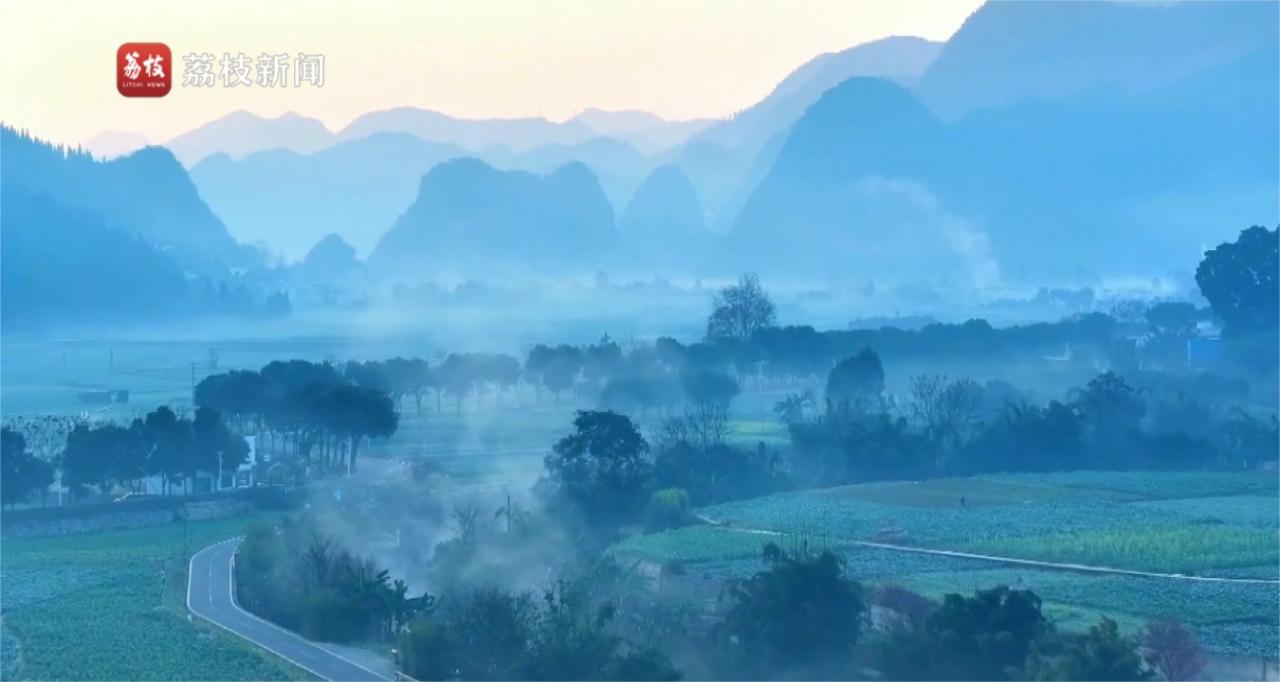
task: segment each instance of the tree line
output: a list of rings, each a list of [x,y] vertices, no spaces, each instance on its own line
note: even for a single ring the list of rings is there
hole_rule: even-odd
[[[62,484],[76,497],[95,490],[107,495],[118,486],[133,492],[142,492],[142,478],[151,475],[159,476],[166,495],[176,482],[189,492],[192,479],[200,472],[231,472],[247,460],[248,445],[230,430],[216,410],[202,407],[189,419],[166,406],[162,406],[127,424],[78,422],[67,432],[62,450],[50,459],[41,458],[28,451],[25,436],[9,425],[3,428],[4,498],[6,504],[26,500],[33,492],[46,490],[60,472]]]

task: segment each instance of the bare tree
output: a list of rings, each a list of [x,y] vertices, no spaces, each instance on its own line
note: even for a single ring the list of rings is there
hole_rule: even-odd
[[[772,326],[776,323],[774,305],[760,284],[758,276],[753,273],[744,273],[740,278],[738,284],[724,288],[713,297],[713,311],[708,320],[707,339],[729,339],[747,341],[757,330]]]
[[[1146,651],[1147,662],[1167,680],[1173,681],[1190,680],[1195,678],[1205,666],[1207,661],[1205,653],[1188,630],[1179,622],[1168,619],[1150,622],[1143,637],[1143,646]]]
[[[693,404],[686,409],[683,415],[664,419],[660,424],[654,436],[654,441],[660,450],[672,449],[680,444],[687,444],[699,450],[704,450],[725,444],[729,433],[727,408],[716,404],[706,403],[704,404]]]
[[[974,381],[967,379],[951,381],[942,375],[920,375],[910,378],[910,395],[907,405],[907,411],[910,419],[926,436],[939,444],[939,457],[943,458],[959,447],[967,436],[970,427],[975,421],[981,399],[981,387]]]

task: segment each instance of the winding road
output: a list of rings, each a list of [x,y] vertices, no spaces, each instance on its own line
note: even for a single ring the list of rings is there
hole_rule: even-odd
[[[347,681],[387,680],[389,678],[283,628],[268,622],[242,609],[236,604],[233,594],[235,552],[243,538],[237,537],[214,544],[199,551],[190,559],[187,604],[193,614],[259,646],[324,680]]]

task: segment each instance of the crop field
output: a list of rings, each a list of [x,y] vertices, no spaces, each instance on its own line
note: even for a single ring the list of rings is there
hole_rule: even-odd
[[[1187,623],[1210,652],[1271,657],[1280,647],[1280,588],[1275,584],[1218,583],[1063,571],[851,545],[851,541],[866,540],[1046,561],[1220,577],[1280,579],[1280,525],[1276,477],[1265,474],[1082,472],[867,484],[833,489],[780,494],[704,508],[698,512],[728,527],[696,526],[627,540],[615,546],[615,552],[656,562],[679,561],[689,573],[722,579],[746,577],[761,569],[758,548],[771,539],[784,546],[805,542],[834,550],[843,558],[847,574],[869,584],[900,584],[935,598],[949,592],[969,592],[1002,584],[1032,589],[1045,601],[1045,610],[1065,629],[1083,629],[1107,614],[1132,632],[1152,618],[1171,617]],[[746,529],[770,530],[778,535],[750,534]]]
[[[1159,500],[1137,503],[1140,506],[1177,512],[1213,522],[1254,526],[1266,528],[1275,526],[1280,514],[1280,499],[1274,496],[1250,495],[1231,495],[1227,496]]]
[[[306,679],[305,673],[212,626],[188,621],[184,603],[186,558],[181,526],[169,525],[143,529],[4,541],[0,554],[4,583],[0,601],[3,612],[3,670],[5,679],[251,679],[274,680]],[[251,518],[191,522],[187,528],[186,545],[188,552],[241,532]]]
[[[1058,486],[1081,489],[1099,493],[1106,492],[1131,494],[1146,499],[1176,499],[1239,495],[1262,495],[1275,499],[1280,484],[1274,474],[1254,472],[1215,472],[1208,474],[1201,472],[1132,472],[1075,471],[1046,474],[1014,474],[992,475],[981,477],[989,480]]]

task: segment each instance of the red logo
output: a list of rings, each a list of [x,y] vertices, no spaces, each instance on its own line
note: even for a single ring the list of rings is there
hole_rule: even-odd
[[[168,46],[162,43],[125,43],[117,50],[116,67],[117,90],[126,97],[162,97],[170,91],[172,84],[172,70],[173,64],[171,52]]]

